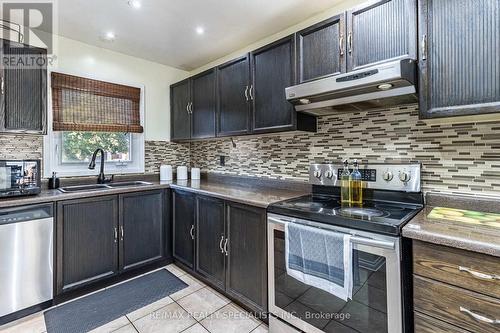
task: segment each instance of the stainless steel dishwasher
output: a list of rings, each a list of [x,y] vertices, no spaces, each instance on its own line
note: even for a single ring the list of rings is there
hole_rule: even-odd
[[[39,305],[53,299],[53,206],[48,204],[0,209],[0,322],[11,314]]]

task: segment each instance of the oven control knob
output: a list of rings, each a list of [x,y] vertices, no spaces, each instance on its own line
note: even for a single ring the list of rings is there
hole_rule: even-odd
[[[387,171],[383,173],[383,179],[388,182],[392,180],[393,178],[393,173],[389,171]]]
[[[410,181],[411,179],[411,174],[409,172],[403,171],[405,172],[400,172],[399,174],[399,178],[402,182],[406,183]]]
[[[328,170],[330,171],[326,171],[325,173],[325,177],[329,179],[332,179],[334,175],[332,171]]]
[[[314,172],[314,177],[319,178],[321,178],[322,174],[321,170],[317,170],[315,171]]]

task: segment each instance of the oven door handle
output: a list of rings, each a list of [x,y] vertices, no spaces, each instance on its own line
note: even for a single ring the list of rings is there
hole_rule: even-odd
[[[391,241],[377,240],[369,238],[356,236],[351,236],[351,242],[357,244],[369,246],[391,250],[395,250],[395,243]],[[278,219],[270,216],[268,216],[268,221],[274,223],[284,225],[291,222],[292,221],[287,221],[282,219]],[[295,223],[305,225],[307,226],[307,224],[300,223],[298,222],[293,222]]]

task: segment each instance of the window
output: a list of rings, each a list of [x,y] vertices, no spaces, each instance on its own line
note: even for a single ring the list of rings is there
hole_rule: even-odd
[[[144,136],[142,132],[143,112],[142,93],[143,89],[58,73],[52,73],[51,77],[52,107],[51,119],[48,136],[45,140],[44,159],[44,177],[49,177],[52,172],[56,172],[61,176],[97,175],[99,167],[94,170],[89,170],[88,165],[94,151],[98,148],[102,148],[105,152],[105,170],[106,174],[135,173],[144,172]],[[101,161],[99,156],[97,162]]]
[[[61,147],[61,155],[60,160],[62,164],[71,163],[76,163],[89,162],[94,151],[98,148],[102,148],[106,153],[106,162],[132,162],[131,154],[132,150],[131,143],[131,134],[120,132],[83,132],[73,131],[71,132],[62,132],[60,145]]]

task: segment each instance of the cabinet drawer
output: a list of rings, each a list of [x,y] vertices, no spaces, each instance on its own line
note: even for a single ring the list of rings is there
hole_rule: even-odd
[[[426,277],[485,294],[498,298],[500,298],[500,258],[486,255],[423,242],[417,241],[413,241],[413,269],[415,274]]]
[[[451,332],[460,333],[469,333],[469,332],[453,326],[447,323],[437,319],[428,316],[417,312],[414,312],[414,329],[415,333],[447,333]]]
[[[426,314],[462,328],[474,332],[498,332],[500,325],[492,322],[496,320],[500,320],[500,300],[479,294],[418,276],[414,276],[414,307],[416,311]]]

